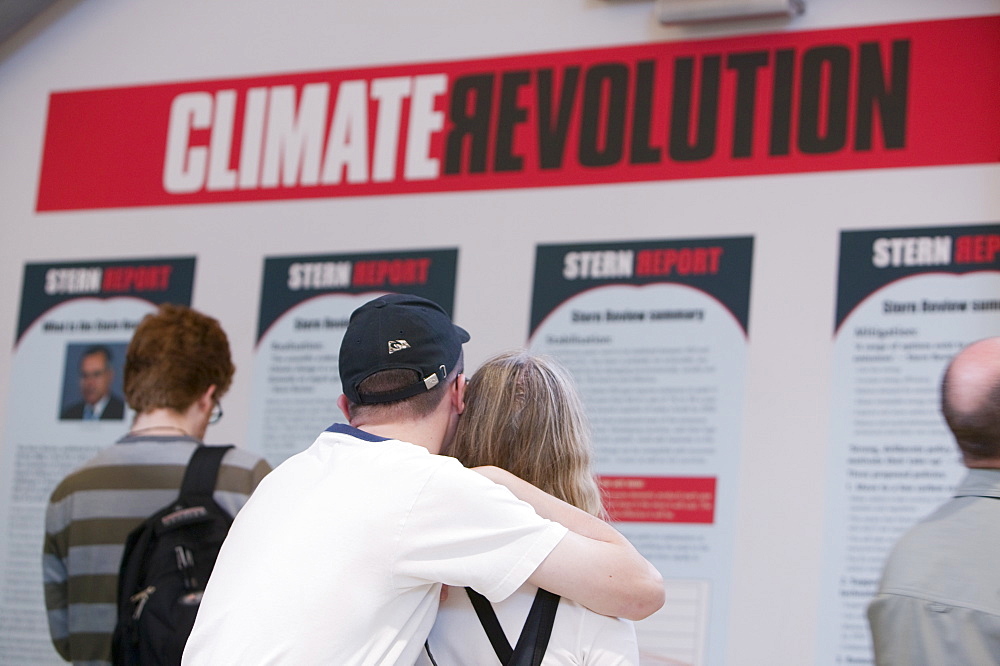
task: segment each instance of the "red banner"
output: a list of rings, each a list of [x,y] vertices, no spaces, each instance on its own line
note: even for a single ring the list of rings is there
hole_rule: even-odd
[[[37,206],[40,211],[531,187],[996,162],[1000,159],[1000,15],[974,18],[526,55],[514,57],[54,93],[50,100]]]
[[[638,477],[600,476],[599,483],[606,510],[612,522],[645,522],[709,524],[714,522],[716,498],[716,479],[709,477]]]

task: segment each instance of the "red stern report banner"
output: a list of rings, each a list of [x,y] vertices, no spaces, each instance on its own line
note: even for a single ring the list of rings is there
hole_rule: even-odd
[[[537,54],[498,58],[53,93],[50,98],[37,205],[39,211],[576,185],[839,170],[1000,162],[1000,15],[973,18]]]
[[[716,497],[716,479],[708,477],[636,477],[602,476],[598,479],[607,513],[612,522],[642,522],[712,524],[714,520]]]

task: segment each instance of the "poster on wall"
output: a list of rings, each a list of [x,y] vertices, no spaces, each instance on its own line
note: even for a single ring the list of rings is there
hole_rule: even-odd
[[[310,445],[331,423],[345,421],[336,404],[341,391],[338,363],[340,345],[352,311],[364,303],[383,293],[410,293],[435,301],[449,313],[453,312],[458,251],[454,249],[434,249],[371,254],[288,256],[265,258],[255,360],[248,447],[266,457],[273,466]]]
[[[827,468],[827,524],[824,531],[824,558],[819,625],[818,664],[872,664],[871,641],[865,611],[876,590],[885,558],[900,534],[947,499],[964,472],[956,445],[940,414],[940,382],[947,363],[965,345],[1000,332],[1000,224],[932,228],[843,231],[841,237],[834,352],[830,453]]]
[[[637,548],[660,569],[666,580],[667,602],[662,610],[637,625],[643,664],[723,665],[727,629],[737,481],[739,467],[753,241],[752,237],[541,246],[537,248],[531,317],[530,349],[558,358],[573,374],[592,425],[596,455],[595,466],[610,517]]]
[[[0,664],[62,664],[50,643],[44,604],[41,563],[45,508],[50,493],[64,475],[125,434],[133,416],[123,400],[122,381],[125,352],[132,333],[143,317],[164,302],[190,304],[194,276],[195,258],[148,258],[127,260],[26,264],[10,379],[10,395],[0,483],[0,516],[3,522],[0,558],[2,585],[0,596]]]

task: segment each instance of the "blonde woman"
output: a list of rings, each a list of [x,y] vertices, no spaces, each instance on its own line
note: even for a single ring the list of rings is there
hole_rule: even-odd
[[[465,411],[460,419],[453,444],[447,452],[468,467],[495,466],[507,470],[556,497],[599,517],[604,515],[599,491],[591,471],[591,450],[588,424],[571,375],[552,359],[513,350],[488,359],[475,374],[465,393]],[[598,615],[567,599],[560,599],[543,664],[626,665],[639,664],[635,633],[630,621]],[[501,664],[466,591],[460,588],[451,588],[442,603],[428,642],[428,652],[438,666]],[[526,583],[506,600],[492,606],[509,645],[515,646],[538,589]]]

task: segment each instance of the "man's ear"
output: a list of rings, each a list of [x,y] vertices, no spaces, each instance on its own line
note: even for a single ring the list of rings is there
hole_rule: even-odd
[[[451,397],[453,402],[453,405],[457,414],[463,414],[465,407],[465,402],[466,378],[464,372],[458,376],[453,384]]]
[[[338,399],[337,402],[338,407],[341,411],[348,423],[350,423],[351,419],[350,414],[350,405],[349,401],[345,395],[341,394]]]
[[[217,386],[213,383],[197,400],[200,410],[209,412],[214,408],[215,400],[215,394],[217,390]]]

